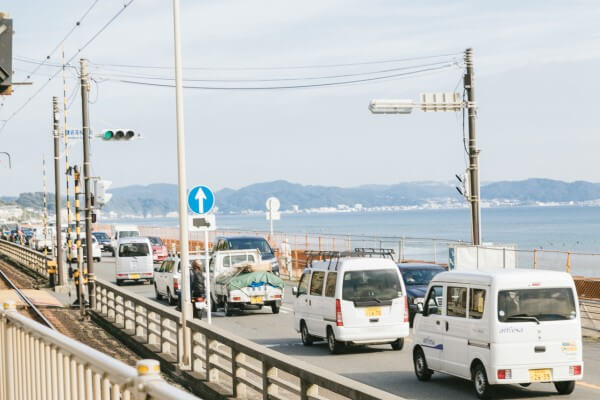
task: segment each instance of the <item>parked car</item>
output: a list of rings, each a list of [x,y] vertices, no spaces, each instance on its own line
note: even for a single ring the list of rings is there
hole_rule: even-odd
[[[425,294],[430,281],[433,277],[439,273],[446,271],[446,269],[438,265],[422,263],[403,263],[398,265],[399,269],[403,279],[407,294],[407,298],[409,310],[409,319],[410,325],[412,328],[414,317],[417,311],[417,303],[423,303]]]
[[[155,296],[159,300],[166,296],[169,305],[175,305],[178,301],[178,297],[181,286],[180,259],[177,255],[176,256],[168,257],[160,264],[162,265],[154,267],[154,278]],[[194,254],[190,254],[190,269],[192,260],[201,260],[204,264],[204,255]]]
[[[96,238],[92,235],[92,254],[94,262],[101,262],[101,248]],[[71,262],[77,262],[78,255],[77,254],[76,238],[73,235],[71,238]],[[86,240],[85,236],[80,238],[82,251],[83,251],[83,259],[85,260],[87,259]]]
[[[167,248],[163,243],[160,237],[150,236],[152,237],[148,237],[152,245],[153,257],[154,262],[161,262],[168,257],[168,252]]]
[[[279,265],[277,259],[273,250],[265,238],[253,236],[241,236],[237,237],[218,237],[216,241],[216,245],[214,246],[213,251],[235,250],[244,250],[257,249],[261,252],[262,261],[272,262],[272,270],[274,274],[279,275]]]
[[[129,225],[112,225],[111,230],[112,230],[111,251],[113,256],[115,256],[117,249],[117,242],[121,239],[131,237],[139,237],[140,233],[137,226]]]
[[[390,344],[394,350],[402,350],[405,338],[409,335],[409,317],[406,291],[396,264],[392,259],[369,257],[343,257],[336,260],[314,261],[304,270],[297,287],[293,288],[294,300],[294,329],[300,332],[303,344],[307,347],[317,340],[326,339],[330,353],[339,353],[349,345]]]
[[[573,279],[569,273],[549,271],[500,270],[494,271],[442,272],[431,280],[425,301],[414,321],[414,338],[413,357],[415,373],[419,380],[426,381],[437,371],[473,381],[475,392],[479,398],[489,398],[491,385],[504,384],[518,384],[526,386],[532,383],[552,382],[559,394],[569,394],[574,390],[575,382],[583,378],[582,335],[578,299]],[[439,298],[445,299],[440,305]]]
[[[112,252],[111,240],[108,234],[104,232],[98,231],[97,232],[93,232],[92,234],[96,239],[101,247],[102,252],[103,251]]]
[[[124,237],[118,241],[115,247],[116,259],[116,265],[115,269],[117,285],[121,285],[125,281],[131,280],[137,282],[144,281],[152,283],[154,279],[153,256],[150,241],[144,237]]]

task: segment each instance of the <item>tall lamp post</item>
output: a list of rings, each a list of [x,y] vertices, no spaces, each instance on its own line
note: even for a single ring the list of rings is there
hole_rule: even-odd
[[[466,67],[463,84],[467,95],[466,101],[462,101],[459,93],[426,93],[421,95],[420,102],[415,102],[411,100],[372,100],[369,105],[369,110],[375,114],[410,114],[414,108],[420,107],[422,111],[460,111],[466,108],[468,112],[469,142],[468,146],[469,164],[468,170],[469,176],[469,188],[467,197],[470,203],[471,212],[472,240],[473,245],[481,245],[480,187],[479,178],[479,150],[476,144],[476,107],[474,96],[473,50],[469,47],[465,52],[464,59]]]

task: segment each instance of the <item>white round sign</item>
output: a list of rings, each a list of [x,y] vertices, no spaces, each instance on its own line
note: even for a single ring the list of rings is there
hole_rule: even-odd
[[[275,197],[269,197],[266,202],[266,206],[267,210],[275,212],[279,210],[280,206],[280,201]]]

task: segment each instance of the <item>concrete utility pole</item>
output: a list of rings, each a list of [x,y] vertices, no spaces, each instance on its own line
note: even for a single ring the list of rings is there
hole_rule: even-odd
[[[469,48],[465,52],[465,62],[467,70],[464,79],[464,85],[467,95],[468,118],[469,136],[469,144],[468,148],[469,152],[470,195],[472,228],[472,241],[473,245],[481,245],[481,239],[480,189],[479,176],[479,168],[478,164],[480,151],[476,145],[476,109],[474,91],[473,49]]]
[[[62,244],[62,233],[61,229],[62,225],[61,220],[61,190],[59,157],[59,143],[60,139],[59,134],[59,126],[58,101],[57,97],[53,97],[53,128],[54,150],[54,161],[55,183],[55,213],[56,217],[55,222],[56,231],[57,267],[59,285],[66,285],[67,282],[63,257]]]
[[[181,359],[179,361],[182,369],[189,369],[191,357],[191,334],[187,326],[187,320],[191,319],[192,315],[192,308],[190,296],[189,253],[187,209],[187,193],[186,170],[183,101],[182,72],[180,26],[180,7],[179,0],[173,0],[173,15],[174,31],[176,106],[177,144],[178,174],[178,195],[180,246],[180,265],[182,286],[181,291],[181,317],[183,337],[183,350]]]
[[[86,253],[87,265],[88,295],[91,309],[95,309],[95,279],[94,270],[92,228],[92,211],[90,181],[89,138],[90,140],[89,125],[88,97],[90,88],[86,59],[80,59],[81,85],[82,111],[83,147],[83,164],[84,184],[85,206]]]

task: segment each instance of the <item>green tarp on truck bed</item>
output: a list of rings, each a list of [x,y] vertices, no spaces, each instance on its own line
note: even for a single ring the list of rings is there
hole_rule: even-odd
[[[283,289],[284,287],[284,281],[273,273],[265,271],[260,271],[256,272],[249,272],[234,276],[226,275],[222,275],[216,278],[216,284],[226,284],[228,290],[235,290],[247,287],[259,287],[266,284]]]

